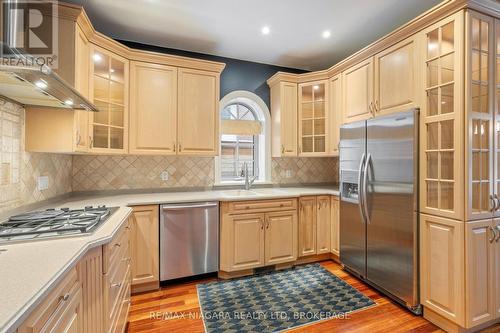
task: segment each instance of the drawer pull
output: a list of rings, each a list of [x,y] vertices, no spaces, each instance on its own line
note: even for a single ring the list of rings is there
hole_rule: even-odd
[[[115,243],[114,246],[117,247],[121,247],[121,243]]]
[[[121,281],[120,283],[112,283],[111,286],[113,288],[118,287],[119,289],[122,285]]]
[[[131,261],[131,257],[126,257],[128,258],[123,258],[122,261],[125,262]]]
[[[42,331],[46,331],[46,326],[52,322],[55,318],[56,314],[57,314],[61,311],[60,310],[64,305],[70,297],[70,294],[68,293],[65,294],[60,296],[59,299],[58,303],[55,309],[52,313],[49,318],[45,323],[41,330]]]

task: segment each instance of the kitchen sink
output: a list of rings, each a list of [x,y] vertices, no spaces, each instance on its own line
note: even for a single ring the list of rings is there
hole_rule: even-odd
[[[226,190],[228,191],[223,191],[224,195],[228,197],[238,197],[253,196],[257,196],[260,194],[251,190]]]

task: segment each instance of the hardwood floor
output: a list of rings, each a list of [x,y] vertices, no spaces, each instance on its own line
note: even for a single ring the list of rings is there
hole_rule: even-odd
[[[179,332],[200,333],[204,332],[203,320],[199,317],[200,311],[196,288],[197,283],[216,280],[215,278],[164,287],[158,291],[140,294],[133,296],[130,310],[128,332]],[[323,261],[321,265],[350,284],[361,292],[375,301],[378,306],[350,314],[348,319],[335,319],[324,321],[295,329],[290,332],[368,332],[372,333],[383,332],[403,332],[420,333],[443,332],[435,326],[421,317],[415,316],[351,275],[341,269],[340,265],[331,261]],[[172,314],[178,318],[152,318],[151,313]]]

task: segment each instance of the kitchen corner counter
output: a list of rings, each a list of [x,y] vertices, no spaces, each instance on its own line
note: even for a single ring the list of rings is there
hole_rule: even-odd
[[[74,236],[21,243],[10,243],[0,244],[0,282],[2,286],[0,293],[0,332],[13,332],[40,303],[65,275],[86,253],[89,249],[109,242],[133,210],[128,206],[207,201],[227,201],[258,200],[296,197],[312,195],[339,195],[338,189],[323,187],[292,187],[290,188],[264,188],[248,190],[220,190],[189,192],[176,192],[114,195],[90,195],[71,197],[54,204],[50,207],[81,208],[87,206],[105,205],[109,207],[120,207],[115,213],[91,235],[81,236]]]
[[[85,236],[74,236],[21,243],[0,244],[0,280],[2,287],[0,294],[0,332],[14,332],[17,328],[26,318],[41,302],[65,275],[86,253],[89,249],[109,242],[131,213],[131,208],[124,206],[119,209],[103,224],[92,234]]]

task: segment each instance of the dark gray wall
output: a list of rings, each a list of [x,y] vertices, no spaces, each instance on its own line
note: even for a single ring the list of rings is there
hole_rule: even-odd
[[[266,82],[268,79],[278,71],[283,71],[293,73],[303,73],[307,71],[264,64],[210,55],[180,50],[166,48],[127,41],[120,40],[120,42],[132,48],[169,54],[189,57],[226,63],[226,66],[221,76],[221,98],[232,91],[239,90],[245,90],[250,91],[261,97],[270,109],[270,92]]]

